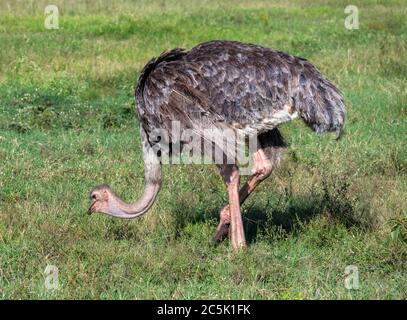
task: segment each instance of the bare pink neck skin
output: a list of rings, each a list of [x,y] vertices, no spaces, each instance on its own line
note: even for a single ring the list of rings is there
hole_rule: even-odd
[[[128,219],[132,219],[142,215],[148,211],[154,202],[160,188],[160,184],[150,184],[145,187],[144,193],[138,200],[133,203],[129,204],[125,202],[119,197],[113,194],[110,195],[109,204],[109,209],[108,214],[119,218]]]
[[[148,142],[146,132],[141,127],[140,131],[141,135],[141,140],[143,147],[143,154],[145,174],[145,187],[143,195],[138,200],[133,203],[129,204],[125,202],[113,192],[109,196],[109,210],[105,213],[119,218],[130,219],[140,216],[147,212],[152,206],[161,187],[161,166],[160,161]]]

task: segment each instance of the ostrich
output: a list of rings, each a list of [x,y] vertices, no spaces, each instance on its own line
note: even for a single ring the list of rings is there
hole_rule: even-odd
[[[158,150],[165,151],[160,146],[160,140],[152,133],[157,129],[171,130],[173,121],[179,122],[181,131],[191,129],[200,137],[207,139],[203,133],[206,127],[225,128],[255,139],[258,145],[250,152],[253,160],[252,173],[245,184],[239,189],[240,181],[239,163],[218,163],[219,170],[227,189],[229,202],[220,212],[220,221],[213,239],[217,243],[229,235],[233,249],[245,248],[246,244],[240,208],[242,204],[258,185],[271,174],[278,163],[285,145],[282,137],[277,128],[279,124],[289,121],[299,116],[316,132],[336,131],[339,135],[342,130],[345,119],[345,107],[342,95],[338,89],[307,60],[265,47],[233,41],[209,41],[198,45],[189,51],[178,48],[165,52],[149,61],[140,74],[135,92],[135,98],[137,103],[144,163],[145,181],[144,193],[136,202],[129,204],[125,202],[106,185],[94,188],[91,192],[91,205],[87,213],[99,212],[125,219],[140,217],[151,208],[161,187],[161,162]],[[210,140],[218,151],[228,154],[218,139],[213,136]],[[174,141],[168,136],[170,150]],[[191,141],[186,139],[179,144],[184,145]]]

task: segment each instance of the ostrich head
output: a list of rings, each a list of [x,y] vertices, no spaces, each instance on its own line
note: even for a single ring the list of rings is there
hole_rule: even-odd
[[[90,215],[95,212],[99,212],[103,213],[108,214],[113,211],[112,210],[112,202],[114,202],[113,192],[111,188],[107,185],[103,185],[95,188],[91,191],[90,196],[91,204],[88,210],[88,214]]]

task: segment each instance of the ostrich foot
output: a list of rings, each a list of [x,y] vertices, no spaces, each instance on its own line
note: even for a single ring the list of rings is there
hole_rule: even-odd
[[[226,205],[220,212],[220,221],[217,227],[216,232],[213,238],[213,242],[214,244],[218,244],[222,241],[229,235],[230,221],[230,214],[229,205]]]

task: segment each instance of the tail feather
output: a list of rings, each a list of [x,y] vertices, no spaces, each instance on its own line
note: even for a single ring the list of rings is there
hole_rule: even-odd
[[[296,108],[299,115],[305,122],[309,126],[318,133],[329,131],[337,131],[338,138],[343,130],[345,119],[345,105],[343,97],[340,91],[310,63],[305,62],[304,67],[299,75],[299,81],[298,92],[295,101]]]

